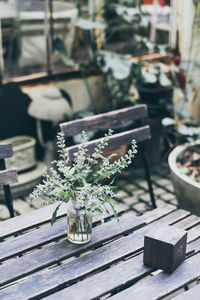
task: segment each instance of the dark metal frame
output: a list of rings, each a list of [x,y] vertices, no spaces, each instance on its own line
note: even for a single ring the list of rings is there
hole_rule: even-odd
[[[139,153],[141,153],[141,156],[145,173],[146,180],[148,185],[148,188],[150,196],[152,207],[153,209],[157,208],[157,207],[153,190],[151,177],[149,165],[148,158],[148,156],[145,150],[144,142],[142,142],[138,144]],[[138,120],[137,123],[138,127],[142,126],[141,125],[141,120]]]
[[[6,203],[10,214],[10,217],[13,218],[14,216],[13,200],[12,197],[10,187],[9,185],[3,185],[4,192],[5,196]],[[5,160],[4,159],[0,159],[0,170],[2,171],[6,169],[5,162]]]

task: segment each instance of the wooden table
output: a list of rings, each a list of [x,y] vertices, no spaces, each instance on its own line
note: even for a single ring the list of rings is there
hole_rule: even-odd
[[[160,299],[189,284],[193,281],[197,281],[200,276],[200,218],[172,205],[167,205],[145,213],[142,217],[137,217],[122,204],[117,207],[121,219],[120,227],[112,217],[105,216],[105,223],[101,224],[97,216],[94,220],[93,239],[86,245],[73,245],[66,240],[66,207],[62,205],[58,220],[53,227],[48,224],[54,207],[53,205],[4,221],[0,223],[0,236],[2,240],[0,247],[0,258],[1,262],[0,269],[0,299],[35,299],[80,300],[97,299],[106,295],[111,299],[129,300],[134,299]],[[148,231],[162,226],[163,222],[188,231],[188,241],[187,256],[184,262],[178,267],[174,273],[170,274],[143,265],[143,252],[144,236]],[[200,284],[187,291],[181,290],[182,294],[176,299],[200,299]]]

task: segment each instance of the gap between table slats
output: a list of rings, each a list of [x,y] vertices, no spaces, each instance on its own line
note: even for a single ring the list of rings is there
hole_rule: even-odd
[[[14,238],[0,243],[0,261],[3,261],[14,256],[24,253],[24,252],[46,244],[55,240],[66,236],[67,232],[67,219],[65,219],[57,222],[52,226],[49,224],[43,227]],[[119,214],[123,212],[127,209],[124,205],[120,204],[116,206],[116,210]],[[100,216],[95,216],[94,220],[93,225],[97,224],[101,220]],[[112,211],[110,209],[110,217],[106,214],[103,215],[104,219],[114,216]]]
[[[87,254],[73,261],[60,266],[48,271],[49,272],[43,271],[31,276],[31,277],[24,281],[6,289],[1,292],[1,296],[7,295],[11,295],[19,292],[20,299],[33,298],[37,297],[37,291],[31,287],[39,285],[38,292],[40,294],[45,293],[51,290],[57,289],[57,285],[61,289],[67,282],[71,282],[96,270],[104,268],[111,263],[129,255],[143,248],[143,242],[144,234],[151,228],[155,227],[162,223],[162,221],[158,221],[153,224],[147,229],[146,227],[138,230],[134,234],[130,236],[124,237],[105,246],[93,251],[93,255]],[[177,218],[175,214],[173,219],[169,214],[170,223],[176,222]],[[180,217],[180,213],[178,213],[178,219],[183,219]],[[94,257],[94,260],[90,261],[90,257]],[[167,223],[167,216],[164,218]],[[181,212],[184,214],[184,211]]]
[[[132,284],[136,281],[151,273],[154,269],[143,265],[143,254],[136,257],[132,258],[125,262],[122,262],[115,266],[109,269],[94,275],[78,283],[56,293],[46,298],[49,300],[57,299],[61,300],[68,299],[85,300],[94,299],[98,298],[119,288],[119,287],[123,288],[131,283]],[[185,227],[189,227],[190,218],[188,218],[188,222],[185,222]],[[89,286],[90,288],[86,290],[84,286]],[[186,252],[191,252],[188,248]],[[96,284],[98,281],[98,287]],[[200,231],[199,234],[200,237]],[[117,275],[120,274],[120,276]]]
[[[149,300],[159,299],[172,293],[173,292],[198,278],[200,275],[200,253],[187,259],[171,274],[167,274],[166,272],[162,272],[157,275],[148,278],[138,282],[134,285],[120,293],[108,299],[117,300],[129,300],[131,299],[144,300],[148,299]]]

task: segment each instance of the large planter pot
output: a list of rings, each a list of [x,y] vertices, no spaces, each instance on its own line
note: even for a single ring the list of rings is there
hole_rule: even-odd
[[[197,182],[189,178],[188,176],[181,173],[176,163],[178,158],[182,156],[186,149],[188,149],[194,146],[195,145],[199,145],[200,148],[200,140],[197,141],[192,143],[188,143],[177,147],[170,153],[168,160],[169,165],[173,184],[174,188],[177,198],[179,206],[195,214],[200,215],[200,183]]]
[[[160,99],[167,99],[172,100],[173,90],[171,87],[161,88],[156,87],[151,84],[138,82],[136,84],[136,88],[137,88],[139,93],[140,99],[146,103],[147,104],[158,104]]]
[[[16,168],[18,173],[19,172],[24,171],[32,168],[36,165],[35,154],[35,147],[36,141],[33,137],[29,136],[18,136],[0,141],[2,143],[8,143],[8,142],[12,143],[13,151],[13,156],[5,160],[7,169],[12,168]]]
[[[13,199],[14,199],[28,195],[32,192],[36,185],[39,184],[43,175],[45,167],[45,164],[41,162],[38,162],[36,167],[35,168],[25,172],[18,174],[18,182],[15,183],[10,185]],[[0,187],[0,199],[1,201],[5,201],[5,197],[3,189],[3,187]]]

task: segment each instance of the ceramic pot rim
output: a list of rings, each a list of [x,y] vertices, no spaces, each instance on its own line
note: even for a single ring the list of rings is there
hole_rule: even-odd
[[[200,189],[200,183],[197,182],[191,179],[186,175],[181,173],[176,163],[177,161],[177,157],[183,153],[187,148],[191,148],[192,146],[199,145],[200,147],[200,140],[197,140],[197,141],[189,143],[188,143],[175,147],[175,149],[173,149],[169,155],[168,159],[168,163],[170,168],[173,173],[184,181],[199,189]]]

